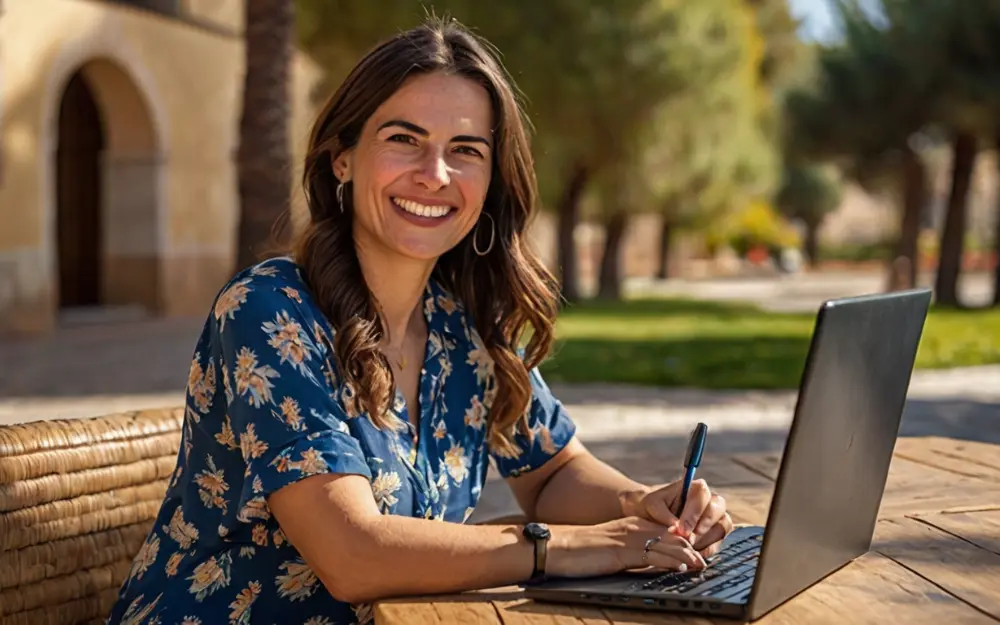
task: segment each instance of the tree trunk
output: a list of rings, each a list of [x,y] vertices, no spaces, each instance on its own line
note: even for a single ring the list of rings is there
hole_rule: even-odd
[[[1000,307],[1000,196],[998,196],[995,209],[996,213],[996,219],[994,241],[994,259],[995,263],[994,270],[994,290],[992,303],[994,307]],[[996,148],[1000,154],[1000,134],[995,139]],[[1000,170],[1000,164],[998,164],[998,170]]]
[[[237,159],[240,218],[238,233],[237,260],[238,268],[244,268],[257,262],[266,245],[272,242],[272,231],[278,219],[288,207],[291,187],[291,157],[289,149],[290,90],[290,68],[294,38],[294,0],[245,0],[245,73]]]
[[[605,242],[600,267],[598,296],[603,299],[617,300],[621,298],[621,244],[623,240],[628,220],[626,213],[617,211],[605,224]]]
[[[807,263],[810,268],[814,268],[818,265],[819,257],[819,241],[818,239],[820,224],[809,222],[805,224],[805,233],[803,245]]]
[[[574,235],[580,214],[580,201],[590,173],[584,165],[578,164],[573,168],[558,206],[557,259],[563,297],[571,303],[580,299],[578,262]]]
[[[893,257],[890,261],[888,291],[911,289],[916,286],[919,267],[919,252],[918,247],[921,215],[928,198],[926,166],[918,153],[907,147],[903,151],[902,195],[902,207],[900,221],[899,237]]]
[[[994,307],[1000,307],[1000,201],[998,201],[995,230],[994,247],[994,259],[995,263],[994,270],[994,290],[992,303]]]
[[[960,274],[966,226],[966,202],[976,155],[976,140],[974,136],[963,133],[956,137],[953,149],[952,183],[945,222],[941,237],[939,263],[935,288],[938,305],[959,307],[958,292],[958,279]]]
[[[671,245],[674,226],[669,219],[664,218],[661,226],[658,265],[656,277],[661,280],[667,279],[670,275],[670,261]]]

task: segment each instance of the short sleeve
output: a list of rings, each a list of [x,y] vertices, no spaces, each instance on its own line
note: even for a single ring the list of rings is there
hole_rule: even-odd
[[[515,437],[515,443],[521,451],[517,456],[508,456],[496,451],[490,453],[501,476],[505,478],[513,477],[540,467],[565,447],[576,433],[576,426],[565,410],[561,402],[555,398],[537,368],[528,372],[532,389],[532,396],[528,412],[528,422],[532,435],[530,439],[519,432]]]
[[[226,314],[218,317],[217,336],[221,348],[222,370],[228,408],[226,427],[232,428],[230,437],[240,448],[246,467],[236,519],[243,522],[267,516],[266,497],[283,487],[309,476],[326,473],[355,474],[372,477],[358,440],[351,435],[346,422],[347,416],[332,394],[333,390],[328,382],[328,347],[316,334],[322,332],[316,322],[290,294],[269,284],[256,284],[251,280],[244,284],[238,303],[231,300]]]

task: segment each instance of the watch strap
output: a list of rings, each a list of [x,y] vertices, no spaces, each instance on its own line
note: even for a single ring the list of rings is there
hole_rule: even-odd
[[[546,569],[548,538],[534,539],[534,550],[535,560],[531,580],[536,581],[544,578]]]
[[[533,542],[534,558],[534,563],[530,581],[537,581],[544,578],[546,569],[548,540],[551,536],[547,526],[536,523],[530,523],[523,528],[523,535]]]

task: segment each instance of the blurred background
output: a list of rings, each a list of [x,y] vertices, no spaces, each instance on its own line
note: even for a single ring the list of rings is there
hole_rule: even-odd
[[[753,424],[786,424],[818,307],[827,298],[920,286],[934,287],[936,300],[921,344],[913,396],[934,398],[915,422],[929,431],[983,437],[995,431],[1000,414],[1000,160],[1000,3],[946,0],[503,0],[0,0],[0,422],[107,413],[118,409],[180,403],[194,343],[215,293],[234,271],[254,261],[283,210],[301,221],[300,163],[312,118],[356,61],[381,38],[417,24],[428,12],[452,15],[492,41],[521,90],[532,122],[543,212],[531,229],[534,244],[561,281],[567,303],[558,321],[558,349],[542,369],[581,422],[610,437],[609,423],[651,423],[665,414],[685,428],[710,407],[727,406]]]

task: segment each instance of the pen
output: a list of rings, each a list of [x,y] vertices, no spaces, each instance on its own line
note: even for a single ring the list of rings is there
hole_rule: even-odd
[[[678,514],[679,516],[684,509],[691,484],[694,478],[697,467],[700,465],[707,437],[708,426],[703,423],[698,423],[692,433],[689,442],[684,463],[685,471]]]

